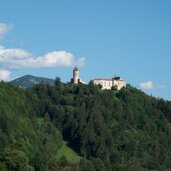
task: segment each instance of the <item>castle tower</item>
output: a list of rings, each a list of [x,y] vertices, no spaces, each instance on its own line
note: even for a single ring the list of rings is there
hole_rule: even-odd
[[[75,66],[74,70],[73,71],[73,82],[74,84],[78,84],[79,82],[79,71],[77,67]]]

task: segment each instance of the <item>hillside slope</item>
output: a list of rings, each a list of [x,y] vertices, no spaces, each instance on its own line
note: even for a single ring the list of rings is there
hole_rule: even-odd
[[[1,82],[0,85],[0,170],[3,171],[24,171],[41,170],[39,171],[48,170],[54,171],[61,170],[67,166],[69,167],[70,164],[65,157],[65,153],[61,152],[61,150],[63,147],[63,139],[60,131],[52,124],[48,114],[44,112],[39,101],[37,96],[31,90],[27,90],[12,86],[13,85]],[[69,147],[65,146],[65,147],[72,155],[71,157],[79,160],[79,156],[70,149]],[[68,158],[71,163],[72,159]],[[59,150],[60,155],[57,154]]]
[[[0,170],[17,170],[24,167],[31,170],[41,170],[100,171],[157,171],[171,170],[171,129],[170,125],[171,117],[171,102],[149,96],[142,92],[128,85],[119,91],[115,90],[101,90],[99,86],[95,86],[91,83],[87,85],[60,84],[59,82],[54,87],[47,84],[36,85],[33,89],[21,89],[5,83],[0,83]],[[63,137],[70,147],[76,152],[71,151],[63,142]],[[76,159],[75,165],[70,161],[71,157],[73,161]],[[77,156],[77,152],[81,157]]]
[[[19,86],[26,88],[30,88],[37,84],[43,83],[47,83],[51,85],[55,84],[54,83],[54,80],[52,79],[42,77],[38,77],[30,75],[26,75],[21,77],[20,77],[9,82],[11,83],[11,84]]]
[[[136,167],[140,170],[163,170],[171,167],[171,133],[169,125],[169,119],[171,116],[171,103],[166,101],[149,96],[142,92],[128,85],[119,91],[115,90],[102,90],[97,86],[91,84],[87,85],[63,85],[56,87],[51,87],[44,85],[36,87],[34,90],[37,94],[42,104],[45,98],[48,103],[46,109],[55,125],[62,130],[63,135],[66,140],[69,141],[71,147],[82,156],[93,162],[95,158],[97,160],[108,170],[128,170],[129,168]]]

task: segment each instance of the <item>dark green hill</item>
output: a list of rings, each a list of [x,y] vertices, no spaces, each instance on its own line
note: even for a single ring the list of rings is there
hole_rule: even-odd
[[[113,90],[102,90],[97,86],[91,84],[87,85],[69,85],[71,84],[55,87],[50,87],[43,85],[35,87],[34,90],[42,103],[45,98],[47,103],[46,109],[55,125],[62,131],[64,137],[69,143],[72,148],[82,156],[88,159],[90,163],[84,162],[82,160],[81,164],[86,167],[90,167],[89,170],[96,170],[99,165],[106,170],[157,170],[162,170],[171,169],[171,135],[169,118],[171,118],[171,103],[166,101],[149,96],[139,90],[128,85],[119,91]]]
[[[67,149],[70,156],[67,159],[71,162],[73,158],[74,161],[79,159],[79,156],[75,153],[68,147],[63,145],[63,139],[61,133],[57,128],[51,121],[49,116],[39,102],[37,95],[30,90],[22,89],[7,83],[0,82],[0,171],[30,171],[37,170],[41,171],[50,170],[52,171],[61,170],[68,165],[71,165],[67,161],[65,155]],[[61,149],[66,149],[62,154]]]
[[[94,84],[84,85],[60,84],[60,82],[54,86],[47,84],[36,85],[31,89],[21,89],[6,83],[0,82],[0,170],[30,170],[42,170],[95,171],[167,171],[171,170],[171,128],[170,124],[171,118],[171,102],[149,96],[133,87],[129,85],[119,91],[115,90],[102,90],[97,86],[92,85]],[[63,141],[63,137],[68,143],[69,147],[73,149],[76,153],[70,150]],[[77,152],[82,157],[79,163],[80,156],[74,156]],[[75,164],[71,163],[71,157],[73,161],[77,160]]]
[[[30,75],[26,75],[24,76],[23,76],[14,80],[10,81],[11,84],[19,86],[26,88],[30,88],[37,84],[43,83],[47,83],[51,85],[55,84],[54,83],[54,80],[52,79],[42,77],[38,77]]]

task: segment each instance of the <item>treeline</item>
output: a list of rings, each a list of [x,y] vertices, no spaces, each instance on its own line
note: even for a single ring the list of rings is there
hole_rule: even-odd
[[[60,158],[56,158],[57,151],[61,147],[63,138],[61,133],[55,126],[51,121],[49,117],[46,113],[40,115],[40,112],[43,111],[43,106],[41,110],[41,104],[38,99],[37,95],[31,90],[26,90],[19,88],[13,86],[9,84],[1,82],[0,85],[0,171],[31,171],[35,170],[42,171],[53,170],[51,171],[61,170],[67,165],[66,161],[64,157]],[[38,110],[36,109],[36,105],[39,105]],[[33,102],[31,98],[35,98]]]
[[[149,171],[160,170],[162,171],[171,169],[171,131],[170,127],[171,117],[171,102],[149,96],[133,87],[129,85],[119,91],[115,87],[111,90],[101,90],[101,86],[95,86],[90,81],[89,85],[83,85],[61,84],[59,77],[55,82],[55,86],[51,86],[47,84],[40,84],[31,89],[23,89],[15,87],[6,83],[0,83],[0,170],[45,170],[96,171]],[[62,145],[63,139],[68,142],[69,146],[77,152],[82,157],[80,161],[74,163],[68,162],[65,156],[57,157],[57,153]]]

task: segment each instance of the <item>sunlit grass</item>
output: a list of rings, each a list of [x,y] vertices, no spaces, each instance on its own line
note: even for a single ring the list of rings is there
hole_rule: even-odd
[[[78,154],[69,147],[67,146],[67,142],[63,141],[63,143],[62,147],[58,150],[57,157],[65,156],[67,160],[71,163],[73,163],[80,160],[81,158]]]

